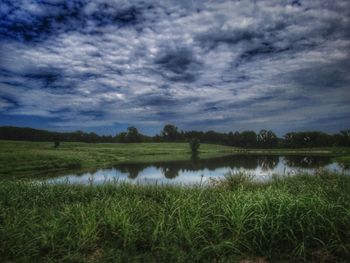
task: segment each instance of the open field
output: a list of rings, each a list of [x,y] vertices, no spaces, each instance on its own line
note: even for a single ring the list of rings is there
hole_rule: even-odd
[[[320,173],[315,175],[300,175],[272,181],[268,183],[253,183],[237,175],[214,187],[207,188],[199,187],[187,188],[164,186],[105,185],[93,187],[87,187],[75,185],[46,185],[9,181],[3,181],[0,185],[0,262],[158,262],[239,262],[243,259],[262,258],[266,260],[261,262],[297,262],[301,261],[322,262],[346,262],[350,256],[350,178],[334,174]]]
[[[164,161],[187,160],[191,157],[191,153],[187,143],[132,143],[128,144],[106,143],[98,143],[94,144],[84,143],[77,143],[63,142],[56,150],[51,142],[34,142],[12,141],[0,141],[0,178],[17,179],[45,177],[49,177],[73,171],[78,171],[91,170],[99,168],[109,167],[122,162],[141,162]],[[200,151],[200,158],[206,158],[236,153],[243,154],[276,154],[327,155],[335,156],[345,163],[350,163],[350,150],[346,148],[296,149],[258,149],[248,150],[209,144],[201,144]]]

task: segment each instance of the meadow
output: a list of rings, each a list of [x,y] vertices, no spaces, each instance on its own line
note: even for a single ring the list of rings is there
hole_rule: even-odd
[[[51,177],[69,171],[79,171],[112,166],[116,163],[185,160],[192,156],[187,143],[92,144],[84,143],[63,143],[56,149],[51,142],[30,142],[0,141],[0,262],[218,262],[346,262],[350,256],[350,176],[321,171],[311,174],[300,173],[294,176],[276,176],[268,182],[256,182],[246,174],[229,174],[222,180],[215,180],[208,186],[193,186],[189,187],[158,185],[103,184],[99,185],[45,184],[31,179]],[[257,154],[285,154],[328,155],[347,162],[349,154],[348,148],[249,150],[207,144],[202,144],[200,148],[200,159],[236,153]]]

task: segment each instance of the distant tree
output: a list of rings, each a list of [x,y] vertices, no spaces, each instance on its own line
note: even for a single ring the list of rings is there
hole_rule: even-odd
[[[226,138],[225,134],[219,133],[212,130],[208,131],[203,135],[204,142],[205,141],[210,143],[225,144]]]
[[[349,139],[350,139],[350,130],[341,130],[340,133],[344,138]]]
[[[125,137],[127,143],[128,142],[140,142],[142,138],[141,134],[138,131],[136,127],[132,126],[131,126],[127,128],[126,139]]]
[[[157,134],[153,137],[153,141],[156,142],[161,142],[162,140],[162,136],[161,136]]]
[[[60,146],[60,142],[57,138],[54,142],[54,148],[58,148]]]
[[[114,138],[115,142],[122,143],[126,142],[126,137],[127,133],[126,132],[122,132],[118,134],[116,134],[116,136]]]
[[[163,129],[161,133],[165,140],[169,141],[173,141],[177,140],[180,136],[180,134],[177,127],[171,124],[166,124]]]
[[[196,137],[202,143],[210,143],[227,145],[246,148],[259,147],[267,147],[271,148],[280,146],[291,148],[314,147],[327,147],[331,146],[350,147],[350,129],[344,130],[332,135],[317,131],[295,132],[288,132],[282,138],[278,138],[272,131],[266,130],[262,130],[257,134],[253,131],[234,132],[224,133],[213,131],[197,131],[193,130],[187,131],[178,131],[177,127],[171,124],[166,124],[160,135],[150,136],[146,136],[138,132],[137,128],[130,126],[126,132],[121,132],[113,137],[109,135],[99,135],[93,132],[87,133],[82,131],[68,132],[56,132],[26,128],[7,126],[0,127],[0,140],[7,140],[45,141],[55,142],[58,137],[57,148],[60,142],[72,141],[77,142],[142,142],[180,141],[187,142]]]
[[[260,147],[267,148],[272,148],[276,146],[278,142],[278,138],[275,133],[274,133],[270,130],[268,130],[262,129],[257,136],[257,142]]]
[[[286,147],[294,147],[292,148],[296,147],[296,137],[297,137],[295,132],[290,132],[286,133],[283,137],[284,141],[283,139],[284,145]]]
[[[284,135],[284,146],[287,147],[293,148],[310,147],[328,147],[333,145],[333,141],[334,139],[332,136],[325,133],[314,131],[310,131],[312,132],[290,132]]]
[[[99,137],[96,133],[92,132],[91,132],[87,134],[85,134],[86,140],[84,141],[92,143],[97,142],[99,141]]]
[[[334,135],[334,140],[336,145],[339,146],[345,146],[349,147],[350,145],[350,130],[341,130],[339,133]]]
[[[250,148],[258,146],[257,145],[257,137],[255,132],[253,131],[242,131],[244,132],[240,133],[240,143],[242,147]]]
[[[195,138],[193,138],[189,141],[189,145],[192,152],[192,154],[197,154],[200,147],[200,143],[199,139]]]
[[[233,133],[231,132],[229,135],[229,144],[230,146],[234,146],[239,147],[237,146],[242,146],[240,140],[240,133],[236,131],[237,132]]]
[[[80,130],[78,130],[74,132],[73,135],[73,139],[76,141],[84,141],[84,132]]]

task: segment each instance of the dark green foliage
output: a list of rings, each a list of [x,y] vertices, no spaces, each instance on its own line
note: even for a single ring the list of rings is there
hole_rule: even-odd
[[[339,133],[334,136],[335,138],[335,142],[337,146],[341,146],[350,147],[350,130],[343,130],[339,132]]]
[[[122,132],[120,133],[115,136],[115,138],[116,142],[123,143],[127,141],[127,140],[126,138],[127,134],[126,132]]]
[[[270,130],[268,130],[262,129],[257,136],[257,142],[259,146],[259,147],[266,148],[272,148],[276,147],[278,143],[278,139],[275,133],[274,133]]]
[[[150,137],[148,137],[140,133],[139,132],[137,128],[133,126],[131,126],[127,128],[127,132],[122,132],[116,135],[113,140],[114,142],[127,143],[147,142],[151,142]]]
[[[123,143],[134,142],[185,142],[192,138],[197,138],[203,143],[218,144],[246,148],[299,148],[322,147],[329,147],[333,146],[342,147],[350,147],[350,130],[343,130],[336,134],[332,135],[317,131],[303,132],[290,132],[285,134],[283,138],[279,138],[270,130],[262,130],[257,134],[253,131],[234,132],[224,133],[216,132],[211,130],[206,132],[200,131],[178,131],[177,127],[171,124],[166,124],[160,134],[152,137],[141,134],[135,127],[129,127],[127,131],[119,133],[114,136],[101,136],[94,133],[86,133],[82,131],[78,131],[69,133],[62,133],[39,130],[29,128],[9,127],[0,127],[0,139],[7,140],[47,141],[52,141],[58,137],[60,141],[79,142],[89,142],[93,143],[100,142],[119,142]]]
[[[69,132],[63,133],[40,130],[30,128],[26,128],[5,126],[6,127],[0,127],[0,139],[7,140],[13,140],[36,141],[53,141],[57,140],[61,141],[80,142],[89,142],[93,143],[100,142],[112,142],[113,140],[112,136],[99,136],[93,132],[89,133],[86,133],[82,131]]]
[[[252,182],[249,177],[242,175],[232,175],[227,177],[227,182],[220,183],[215,187],[198,187],[186,188],[165,186],[107,185],[92,187],[73,185],[41,185],[37,183],[26,183],[3,181],[0,185],[0,262],[245,262],[250,258],[263,257],[269,262],[347,262],[350,256],[350,178],[333,174],[319,173],[314,175],[300,175],[286,178],[278,177],[268,183],[261,184]]]
[[[252,148],[257,146],[257,136],[255,132],[253,131],[245,131],[240,134],[240,141],[241,147]]]
[[[199,139],[195,138],[192,138],[189,142],[189,144],[192,154],[197,154],[200,147],[200,143]]]
[[[325,147],[332,146],[333,144],[333,137],[327,134],[320,132],[291,132],[284,135],[284,145],[285,147],[296,148],[301,148],[320,147]]]
[[[132,126],[127,128],[126,138],[126,142],[140,142],[141,140],[141,136],[137,129],[138,128],[136,128]]]
[[[54,148],[58,148],[60,144],[60,141],[59,140],[55,140],[54,143]]]
[[[180,134],[177,127],[171,124],[166,124],[168,125],[165,125],[161,133],[161,134],[166,141],[175,141],[179,139],[180,138]]]

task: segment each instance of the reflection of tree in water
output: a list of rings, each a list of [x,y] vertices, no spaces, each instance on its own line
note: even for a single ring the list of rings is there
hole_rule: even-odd
[[[128,174],[128,178],[133,179],[137,178],[140,173],[147,168],[152,166],[160,170],[161,172],[166,178],[171,179],[176,177],[183,166],[177,162],[167,162],[161,163],[162,162],[158,163],[129,163],[121,164],[115,167],[117,169],[122,173]]]
[[[231,157],[231,161],[229,163],[228,161],[228,166],[232,169],[238,168],[239,169],[244,168],[242,169],[247,169],[252,170],[257,168],[259,156],[251,155],[237,155]]]
[[[194,152],[193,154],[192,152],[191,158],[191,162],[193,163],[197,163],[201,160],[200,159],[198,155],[198,152]]]
[[[134,179],[138,177],[139,173],[143,171],[143,170],[149,166],[148,164],[120,164],[122,165],[118,165],[116,168],[120,170],[120,172],[128,174],[128,176],[130,179]]]
[[[349,164],[341,163],[336,163],[344,170],[350,170],[350,165]]]
[[[261,167],[263,171],[266,171],[271,170],[275,168],[279,162],[279,158],[278,156],[274,156],[270,155],[272,156],[262,156],[258,159],[258,163],[260,167]]]
[[[190,160],[182,161],[166,162],[144,163],[129,163],[121,164],[115,167],[117,169],[122,173],[127,174],[130,179],[135,179],[145,169],[152,166],[160,170],[160,171],[167,179],[172,179],[178,176],[180,172],[193,172],[202,170],[206,169],[213,171],[219,168],[226,167],[232,169],[246,169],[253,170],[260,166],[264,169],[273,169],[277,165],[279,160],[277,156],[269,156],[247,155],[236,155],[207,159],[200,159],[198,155],[193,155]]]
[[[134,179],[145,169],[152,166],[160,170],[160,171],[167,179],[172,179],[178,176],[182,172],[193,172],[207,169],[211,171],[224,167],[232,169],[240,169],[255,170],[258,166],[265,170],[272,170],[279,164],[279,156],[240,155],[233,155],[217,158],[205,159],[201,159],[197,156],[193,156],[190,160],[182,161],[166,162],[144,163],[132,163],[119,165],[115,168],[128,175],[129,178]],[[331,163],[331,158],[327,156],[284,156],[284,164],[291,167],[310,168],[314,168],[323,167]]]
[[[320,168],[328,165],[331,164],[331,157],[325,156],[285,156],[284,158],[285,164],[291,167],[310,168]]]
[[[176,167],[162,167],[159,169],[163,172],[162,173],[166,178],[171,179],[172,179],[178,176],[179,174],[179,170],[181,170]]]
[[[192,156],[190,160],[182,161],[166,162],[144,163],[129,163],[121,164],[115,167],[117,169],[122,173],[127,174],[130,179],[135,179],[145,168],[154,167],[160,171],[166,178],[171,179],[175,178],[182,172],[194,172],[206,169],[212,171],[224,167],[232,169],[240,169],[255,170],[259,165],[264,171],[273,169],[279,164],[279,156],[243,155],[233,155],[208,159],[201,159],[197,156]],[[331,157],[325,156],[284,156],[284,164],[291,167],[308,168],[317,168],[325,166],[332,163]],[[344,167],[344,169],[349,169],[349,167]]]

